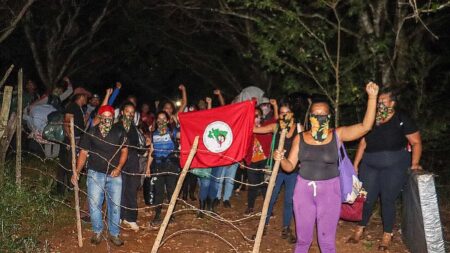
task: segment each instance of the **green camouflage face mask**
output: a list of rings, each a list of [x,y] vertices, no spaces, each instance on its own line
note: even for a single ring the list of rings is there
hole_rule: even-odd
[[[104,137],[108,134],[112,127],[113,123],[113,119],[111,118],[101,118],[99,125],[100,132],[101,132]]]
[[[376,120],[376,124],[378,125],[386,119],[388,118],[391,113],[393,113],[393,107],[389,107],[387,106],[383,103],[378,103],[377,106]]]

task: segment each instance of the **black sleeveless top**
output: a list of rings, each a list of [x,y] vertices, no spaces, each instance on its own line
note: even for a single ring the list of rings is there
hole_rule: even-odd
[[[299,175],[304,179],[314,181],[326,180],[334,178],[339,176],[338,163],[338,153],[335,132],[333,132],[332,140],[328,144],[320,145],[314,145],[308,144],[304,141],[303,134],[300,134],[300,147],[299,156],[300,166]]]

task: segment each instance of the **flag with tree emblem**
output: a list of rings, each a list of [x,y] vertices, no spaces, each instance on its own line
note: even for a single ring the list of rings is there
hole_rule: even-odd
[[[246,154],[251,143],[254,123],[255,105],[255,101],[247,101],[219,107],[213,109],[183,113],[179,114],[181,134],[181,153],[180,160],[181,166],[184,166],[196,136],[199,136],[199,144],[197,152],[191,164],[190,168],[205,168],[228,165],[242,160]]]

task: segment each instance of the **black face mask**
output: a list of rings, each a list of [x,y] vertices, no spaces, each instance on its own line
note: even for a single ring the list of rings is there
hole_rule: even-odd
[[[313,139],[319,142],[323,142],[327,137],[328,135],[329,125],[331,116],[329,114],[327,115],[319,115],[311,114],[309,119],[311,124],[311,132]]]

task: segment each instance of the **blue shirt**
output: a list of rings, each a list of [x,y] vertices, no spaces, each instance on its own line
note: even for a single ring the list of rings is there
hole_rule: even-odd
[[[158,130],[154,131],[153,136],[153,157],[156,158],[164,158],[170,155],[175,149],[175,145],[174,141],[176,141],[176,137],[179,130],[175,127],[171,132],[169,131],[165,134],[164,135],[160,135]]]

